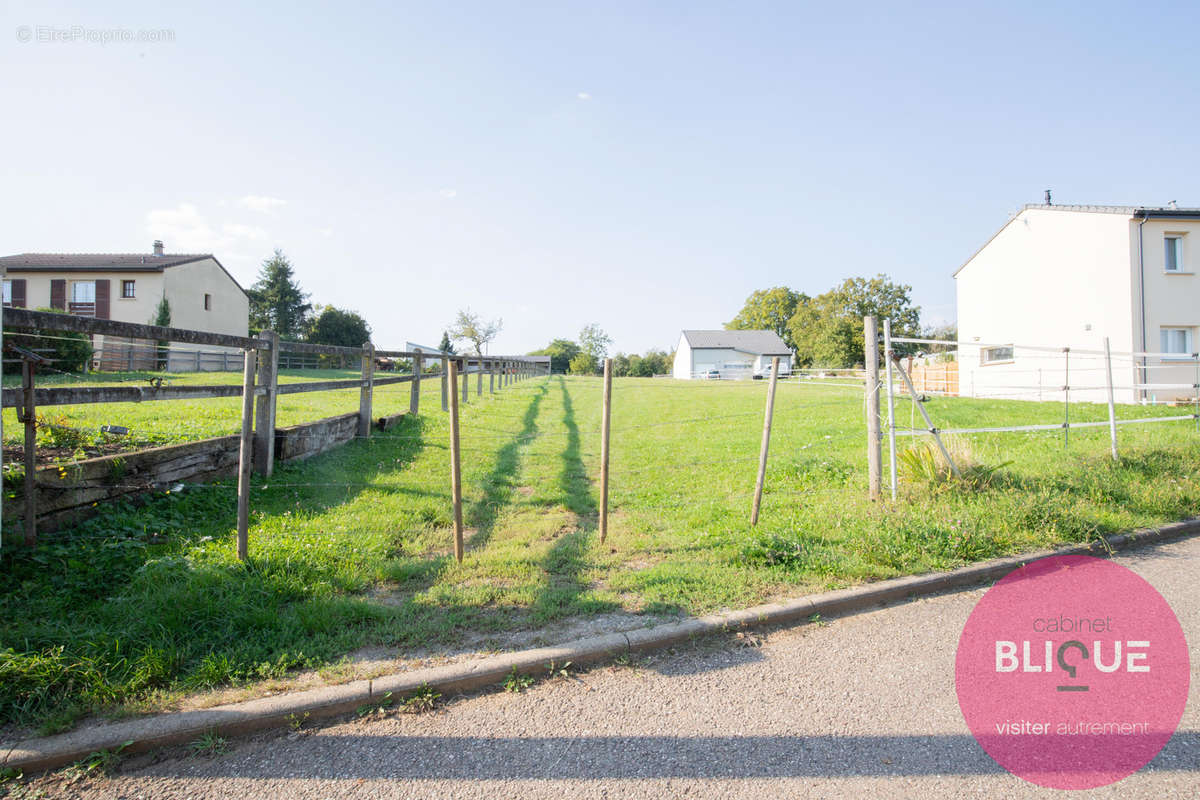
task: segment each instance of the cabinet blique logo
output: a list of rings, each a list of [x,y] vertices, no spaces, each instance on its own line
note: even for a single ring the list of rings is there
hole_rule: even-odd
[[[1061,556],[1036,561],[1009,574],[987,592],[970,615],[959,642],[956,659],[956,685],[960,707],[973,736],[998,764],[1021,778],[1043,786],[1064,789],[1086,789],[1107,785],[1125,778],[1152,760],[1175,733],[1186,703],[1190,674],[1187,644],[1177,618],[1163,597],[1139,575],[1110,561],[1084,556]]]

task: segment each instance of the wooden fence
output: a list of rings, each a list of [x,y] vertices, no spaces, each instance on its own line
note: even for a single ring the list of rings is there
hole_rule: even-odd
[[[121,385],[36,387],[36,376],[41,356],[9,347],[22,358],[22,387],[2,389],[2,407],[15,409],[24,428],[25,470],[22,497],[25,544],[36,543],[41,481],[36,463],[37,409],[44,406],[234,397],[243,397],[241,429],[237,436],[238,512],[238,556],[245,558],[250,473],[271,476],[277,456],[302,457],[312,454],[314,436],[289,447],[288,429],[276,429],[276,408],[279,395],[358,388],[360,392],[358,412],[313,423],[327,428],[325,439],[337,443],[371,435],[374,388],[403,382],[412,384],[408,413],[419,414],[421,383],[426,380],[440,380],[442,411],[448,411],[451,392],[464,403],[469,400],[469,379],[474,375],[477,395],[482,395],[486,375],[489,393],[523,379],[549,373],[549,359],[523,356],[475,356],[376,349],[371,342],[357,348],[280,341],[276,333],[266,330],[255,338],[8,308],[3,309],[3,328],[44,333],[69,332],[155,342],[174,342],[240,350],[237,360],[243,363],[243,385]],[[281,353],[346,358],[361,365],[359,378],[280,384],[277,378]],[[412,373],[376,375],[377,359],[411,359]],[[218,456],[195,458],[196,475],[219,472],[227,466]],[[452,358],[461,376],[461,386],[450,384]],[[426,362],[439,363],[438,373],[426,373]],[[172,481],[186,476],[177,467],[172,474]],[[51,490],[62,493],[62,486],[47,486]],[[64,508],[56,501],[55,512]],[[97,486],[82,488],[100,491]]]

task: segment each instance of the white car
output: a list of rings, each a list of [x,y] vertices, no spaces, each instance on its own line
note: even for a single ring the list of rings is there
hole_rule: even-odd
[[[772,363],[765,363],[761,369],[755,371],[753,378],[757,380],[771,377]],[[788,377],[791,373],[790,363],[781,363],[778,377],[781,379]]]

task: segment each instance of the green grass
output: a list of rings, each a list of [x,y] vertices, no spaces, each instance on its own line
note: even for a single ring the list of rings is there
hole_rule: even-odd
[[[646,621],[747,605],[827,587],[936,569],[1194,515],[1200,500],[1200,434],[1192,420],[1121,428],[1122,461],[1110,461],[1107,428],[1074,430],[1067,448],[1060,432],[970,435],[953,444],[956,452],[985,468],[1011,462],[972,486],[949,481],[905,487],[898,503],[867,501],[862,393],[812,382],[779,386],[765,497],[758,528],[748,527],[765,393],[762,383],[681,383],[668,380],[618,379],[613,387],[611,520],[607,544],[597,538],[600,381],[557,377],[523,382],[465,406],[462,419],[467,557],[461,566],[453,560],[446,417],[439,409],[436,380],[425,388],[422,417],[306,462],[281,465],[267,485],[255,480],[248,563],[234,558],[235,498],[231,482],[157,496],[141,507],[115,503],[99,516],[30,550],[4,545],[0,570],[0,720],[61,730],[80,714],[130,703],[154,704],[186,692],[283,676],[293,669],[329,666],[364,645],[433,650],[612,611],[644,614]],[[928,406],[940,427],[1061,422],[1062,404],[936,398]],[[194,424],[174,403],[133,407],[166,434]],[[307,395],[293,415],[312,418],[355,408],[329,395]],[[1071,420],[1105,419],[1105,407],[1075,403]],[[377,399],[379,414],[407,407],[407,384],[394,397]],[[1163,408],[1126,407],[1121,416],[1162,415]],[[911,414],[905,399],[897,417]]]
[[[118,425],[131,429],[128,438],[130,449],[196,440],[236,433],[240,430],[241,398],[228,398],[42,407],[37,412],[57,425],[81,430],[87,442],[111,440],[99,431],[101,425]],[[168,385],[241,385],[241,372],[161,373],[137,372],[133,373],[95,373],[85,377],[61,374],[38,375],[36,386],[121,385],[146,386],[151,379],[163,378]],[[289,426],[358,410],[359,389],[350,389],[278,396],[277,418],[279,426]],[[376,417],[408,410],[411,387],[407,382],[376,388],[372,408]],[[279,383],[356,379],[362,375],[358,370],[304,369],[280,371]],[[17,422],[15,409],[3,409],[4,443],[23,442],[23,429]],[[431,403],[440,408],[440,378],[427,376],[422,382],[422,404]],[[20,376],[6,375],[3,379],[4,387],[20,385]],[[377,378],[390,377],[395,373],[378,372]]]

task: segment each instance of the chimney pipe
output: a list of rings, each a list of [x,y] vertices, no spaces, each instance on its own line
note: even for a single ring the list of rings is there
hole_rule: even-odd
[[[1051,194],[1051,190],[1046,188],[1044,198],[1044,205],[1052,205]]]
[[[154,240],[153,245],[153,252],[155,256],[160,256],[164,255],[164,246],[162,240]]]

